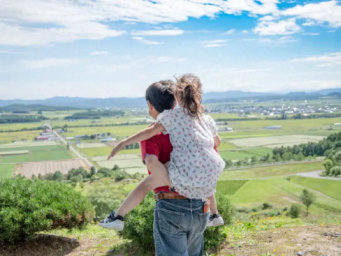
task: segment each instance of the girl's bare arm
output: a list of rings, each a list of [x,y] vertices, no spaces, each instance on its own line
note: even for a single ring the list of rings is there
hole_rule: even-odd
[[[219,135],[218,135],[214,137],[214,146],[216,149],[220,146],[221,142],[221,139]]]
[[[126,147],[128,145],[146,140],[151,138],[157,134],[165,130],[162,124],[158,123],[157,123],[156,124],[137,133],[123,140],[116,145],[113,149],[111,153],[108,157],[108,160],[113,157],[120,151]]]

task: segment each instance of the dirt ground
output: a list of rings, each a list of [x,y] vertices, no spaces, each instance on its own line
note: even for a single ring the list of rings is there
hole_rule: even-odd
[[[328,225],[323,227],[319,226],[309,226],[285,228],[276,229],[272,231],[260,232],[248,235],[237,242],[233,243],[225,242],[218,251],[213,251],[206,254],[214,253],[217,256],[259,256],[263,255],[270,256],[294,256],[298,255],[309,256],[341,256],[341,235],[341,226]],[[29,242],[14,244],[16,245],[0,245],[0,256],[7,256],[89,256],[112,255],[120,256],[127,255],[141,255],[135,251],[118,251],[112,250],[113,246],[118,243],[117,238],[108,236],[94,239],[92,238],[82,238],[82,239],[62,237],[47,235],[39,235],[36,239]]]
[[[77,159],[73,160],[49,161],[39,162],[31,162],[22,164],[21,173],[24,177],[31,178],[33,174],[34,175],[38,176],[40,174],[45,175],[43,174],[52,173],[59,171],[63,173],[63,174],[67,174],[70,169],[75,168],[84,167],[81,161]]]
[[[226,243],[221,247],[217,255],[233,255],[238,256],[253,255],[258,256],[263,255],[284,256],[294,256],[298,255],[311,256],[341,256],[341,226],[329,226],[325,227],[317,226],[301,226],[303,227],[282,228],[270,231],[251,234],[234,244]]]

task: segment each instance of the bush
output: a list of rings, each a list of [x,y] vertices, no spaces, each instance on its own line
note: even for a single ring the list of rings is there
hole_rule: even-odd
[[[263,210],[267,209],[271,209],[272,207],[272,205],[268,203],[263,203],[262,208]]]
[[[225,237],[225,233],[223,232],[224,228],[224,226],[214,227],[207,228],[204,234],[204,241],[205,249],[214,248],[218,247],[222,241]],[[228,225],[232,223],[232,219],[235,213],[235,209],[228,199],[226,197],[222,196],[217,196],[216,198],[218,209],[219,214],[221,215],[224,220],[225,225]]]
[[[125,239],[131,240],[135,246],[137,246],[140,250],[144,252],[149,251],[154,251],[153,225],[154,214],[155,202],[152,194],[150,191],[141,204],[125,216],[124,226],[124,232],[119,232],[119,236]]]
[[[125,220],[125,225],[124,232],[119,232],[119,236],[125,239],[131,240],[135,246],[142,251],[154,251],[153,227],[153,223],[155,203],[152,193],[149,193],[141,204],[128,214],[126,215]],[[217,227],[215,228],[210,228],[206,230],[204,235],[205,241],[205,248],[210,248],[217,247],[221,242],[224,238],[223,227]],[[232,223],[232,218],[234,214],[234,208],[228,199],[224,197],[216,197],[219,213],[224,219],[226,225]]]
[[[290,208],[289,215],[292,218],[298,218],[300,216],[301,212],[301,206],[298,204],[292,204]]]
[[[70,187],[65,184],[59,182],[55,182],[38,180],[32,180],[21,178],[0,181],[0,241],[10,242],[21,241],[33,235],[38,232],[61,228],[66,228],[70,229],[83,227],[92,220],[93,214],[93,208],[89,201],[84,198]]]

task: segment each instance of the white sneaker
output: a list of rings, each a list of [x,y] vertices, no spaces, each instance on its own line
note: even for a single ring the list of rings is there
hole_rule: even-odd
[[[224,221],[222,217],[218,214],[214,214],[210,216],[209,221],[207,225],[209,227],[215,227],[224,225]]]
[[[108,217],[103,220],[100,221],[98,225],[101,227],[112,230],[122,231],[124,228],[124,218],[121,216],[114,216],[115,212],[112,212]]]

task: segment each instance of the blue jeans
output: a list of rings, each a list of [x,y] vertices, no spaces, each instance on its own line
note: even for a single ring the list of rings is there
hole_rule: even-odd
[[[203,208],[204,202],[201,200],[187,199],[189,200],[169,199],[156,201],[153,230],[156,256],[202,256],[203,252],[204,238],[203,234],[207,225],[209,217],[209,212],[203,214]]]

